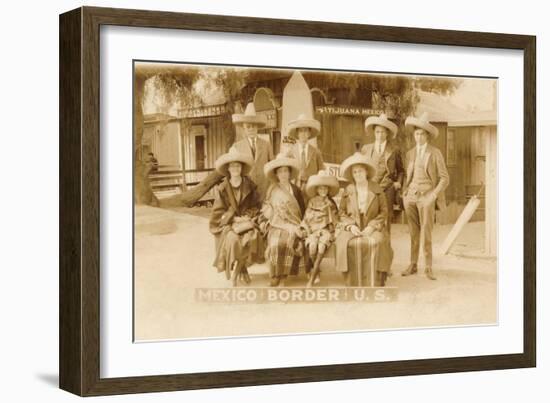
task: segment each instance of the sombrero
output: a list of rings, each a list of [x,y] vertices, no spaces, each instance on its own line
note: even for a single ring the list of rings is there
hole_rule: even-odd
[[[252,158],[245,154],[240,153],[232,149],[227,153],[222,155],[216,160],[215,164],[215,168],[217,172],[224,176],[229,176],[228,165],[232,162],[240,162],[242,165],[242,169],[241,176],[249,175],[248,174],[252,168],[253,162]]]
[[[373,116],[369,117],[365,120],[365,124],[364,124],[367,135],[373,135],[374,130],[375,126],[381,126],[387,128],[391,133],[393,138],[396,136],[398,128],[399,127],[388,119],[386,114],[383,113],[378,116]]]
[[[305,127],[311,129],[310,131],[309,138],[313,138],[319,134],[321,125],[319,121],[311,118],[307,118],[305,114],[300,114],[298,118],[292,121],[287,124],[287,135],[294,138],[297,136],[297,129]]]
[[[300,164],[299,166],[299,161],[286,153],[279,153],[275,159],[268,162],[264,167],[264,173],[267,178],[273,182],[277,182],[278,180],[275,173],[276,169],[280,167],[285,166],[289,167],[291,171],[290,178],[294,178],[298,175]]]
[[[406,127],[411,128],[417,127],[425,130],[429,133],[435,138],[438,136],[439,132],[437,128],[428,121],[428,115],[425,111],[419,118],[412,116],[407,117],[405,124]]]
[[[353,182],[353,176],[352,178],[351,168],[355,165],[363,165],[367,170],[367,179],[371,178],[375,175],[376,171],[369,158],[359,152],[356,152],[341,163],[340,169],[340,176],[344,178],[350,182]]]
[[[253,103],[251,101],[247,106],[244,114],[232,114],[232,120],[235,125],[243,124],[248,123],[254,124],[260,127],[266,126],[267,120],[265,116],[256,114],[256,111]]]
[[[338,195],[339,187],[338,179],[334,176],[328,174],[325,170],[321,170],[315,175],[310,176],[307,182],[306,187],[306,192],[309,198],[313,198],[316,194],[316,188],[319,186],[327,186],[329,189],[329,196],[334,197],[337,193]]]

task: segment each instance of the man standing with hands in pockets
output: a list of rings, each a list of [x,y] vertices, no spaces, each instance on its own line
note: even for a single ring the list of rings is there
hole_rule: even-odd
[[[446,207],[445,190],[449,183],[449,176],[443,156],[439,149],[429,144],[430,140],[438,136],[438,129],[427,120],[427,113],[418,118],[410,115],[405,122],[405,126],[413,129],[416,146],[407,152],[406,159],[407,172],[403,195],[403,201],[411,238],[411,252],[410,263],[407,269],[401,273],[403,277],[417,273],[419,252],[422,247],[425,257],[425,275],[431,280],[436,280],[432,266],[432,232],[436,207],[441,210]]]

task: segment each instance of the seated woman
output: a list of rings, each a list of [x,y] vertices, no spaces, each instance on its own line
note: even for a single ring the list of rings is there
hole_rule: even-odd
[[[306,262],[303,243],[304,234],[300,227],[305,209],[303,196],[299,188],[289,181],[297,176],[299,169],[299,163],[296,159],[280,153],[276,158],[265,165],[264,172],[271,184],[267,191],[262,211],[265,221],[261,224],[267,235],[267,246],[265,254],[270,270],[271,286],[283,286],[288,275],[296,275],[302,270],[306,270]]]
[[[234,151],[221,156],[215,163],[216,170],[225,177],[217,189],[218,190],[211,214],[209,226],[211,233],[216,236],[216,254],[214,265],[220,272],[225,272],[227,278],[232,280],[232,285],[236,287],[239,277],[248,285],[251,281],[246,267],[261,256],[261,238],[255,222],[259,213],[261,206],[259,195],[255,183],[247,175],[251,169],[253,162],[249,156]]]
[[[384,286],[393,258],[393,251],[391,247],[388,230],[386,226],[387,216],[387,206],[383,190],[375,183],[369,180],[375,175],[375,169],[367,157],[360,153],[356,153],[344,161],[340,168],[340,175],[351,183],[346,189],[340,203],[339,215],[340,221],[338,225],[340,232],[336,239],[336,262],[337,270],[343,272],[347,286]]]

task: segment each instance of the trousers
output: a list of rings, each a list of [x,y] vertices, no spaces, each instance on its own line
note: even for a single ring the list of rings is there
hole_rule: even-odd
[[[410,264],[417,264],[421,248],[424,253],[425,263],[426,267],[432,267],[432,233],[435,216],[435,209],[436,199],[430,196],[428,192],[421,192],[408,190],[403,199],[404,206],[411,238],[411,243]]]

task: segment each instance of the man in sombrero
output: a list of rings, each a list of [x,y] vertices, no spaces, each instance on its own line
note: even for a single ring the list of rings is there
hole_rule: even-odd
[[[325,169],[322,155],[318,148],[309,143],[309,140],[317,136],[320,131],[320,122],[311,118],[307,118],[305,114],[300,114],[298,118],[288,123],[287,130],[288,136],[296,141],[292,148],[292,153],[300,164],[300,170],[295,184],[304,192],[308,180],[310,176],[315,175],[320,171]]]
[[[242,127],[245,137],[241,140],[234,143],[231,150],[244,154],[252,158],[253,164],[249,176],[257,186],[258,192],[260,196],[263,201],[268,186],[268,182],[264,173],[263,168],[267,162],[273,159],[273,153],[272,148],[269,142],[260,138],[257,130],[266,126],[266,120],[265,116],[256,114],[254,105],[251,101],[247,106],[244,114],[233,114],[232,118],[234,125]]]
[[[376,174],[372,179],[373,182],[378,183],[385,194],[388,208],[387,228],[390,233],[393,216],[393,207],[396,202],[396,192],[402,187],[404,176],[404,169],[399,149],[393,144],[390,141],[395,139],[398,129],[397,125],[391,122],[383,112],[380,116],[374,116],[368,117],[365,121],[365,131],[368,137],[374,137],[374,142],[363,146],[361,150],[362,154],[368,157],[373,164],[376,170]]]
[[[405,276],[416,274],[418,270],[418,264],[419,250],[423,249],[425,260],[425,275],[432,280],[436,280],[432,266],[432,231],[436,207],[443,210],[446,206],[445,190],[449,183],[449,176],[443,156],[439,149],[429,144],[431,140],[437,138],[439,133],[437,128],[428,121],[427,114],[424,114],[420,117],[409,116],[405,122],[405,127],[413,129],[416,146],[407,152],[406,159],[406,165],[407,169],[403,195],[404,206],[411,237],[411,245],[410,266],[401,274]]]

